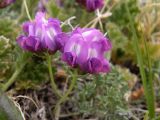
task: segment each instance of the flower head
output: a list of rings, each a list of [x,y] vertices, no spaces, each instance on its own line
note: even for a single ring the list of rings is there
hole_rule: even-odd
[[[51,3],[48,3],[53,0],[39,0],[38,5],[38,11],[45,12],[47,12],[46,5]],[[61,0],[56,0],[54,1],[57,7],[63,7],[63,1]]]
[[[77,67],[77,66],[81,68],[81,70],[91,73],[107,72],[110,70],[109,63],[105,58],[105,52],[109,51],[111,48],[111,44],[108,38],[104,37],[104,36],[99,30],[95,29],[85,29],[77,28],[77,29],[73,31],[69,39],[66,43],[62,54],[62,60],[66,62],[73,67]]]
[[[6,7],[16,1],[17,0],[1,0],[0,3],[0,8],[2,8]]]
[[[59,49],[62,49],[59,47],[61,47],[58,43],[62,41],[60,39],[64,36],[60,27],[60,21],[57,19],[50,18],[48,19],[45,18],[45,14],[41,12],[38,12],[34,20],[30,22],[25,22],[22,27],[25,34],[26,35],[20,35],[17,39],[17,41],[21,48],[24,48],[22,49],[34,52],[45,51],[54,52]],[[60,41],[57,41],[58,40]]]
[[[98,9],[102,8],[104,4],[104,0],[77,0],[77,2],[86,7],[87,10],[91,12],[92,11],[96,11],[94,10]]]

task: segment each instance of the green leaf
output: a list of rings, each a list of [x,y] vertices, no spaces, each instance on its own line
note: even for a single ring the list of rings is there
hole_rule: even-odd
[[[17,107],[15,105],[5,94],[0,91],[0,120],[24,120],[24,118],[23,118],[21,113]]]

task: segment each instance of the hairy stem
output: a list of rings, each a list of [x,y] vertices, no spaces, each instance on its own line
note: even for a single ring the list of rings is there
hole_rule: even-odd
[[[30,54],[26,53],[22,53],[17,59],[15,64],[16,68],[14,73],[12,75],[10,79],[3,85],[2,90],[5,91],[16,81],[16,79],[20,74],[23,69],[27,63],[29,58],[30,58]]]
[[[58,97],[61,97],[61,94],[57,87],[57,86],[54,80],[52,68],[51,61],[52,63],[51,57],[48,53],[47,57],[48,67],[51,83],[51,85],[53,90]]]
[[[18,67],[11,77],[7,82],[7,83],[4,84],[2,88],[2,92],[3,90],[4,92],[15,82],[17,77],[20,73],[24,67],[26,63],[27,62],[23,63],[19,68]]]
[[[68,97],[71,93],[76,83],[77,77],[77,72],[76,69],[72,76],[72,80],[70,85],[67,91],[66,92],[61,98],[58,102],[55,107],[55,112],[56,114],[58,109],[59,110],[61,104],[65,102],[66,101]],[[56,120],[58,120],[57,116],[56,115]]]

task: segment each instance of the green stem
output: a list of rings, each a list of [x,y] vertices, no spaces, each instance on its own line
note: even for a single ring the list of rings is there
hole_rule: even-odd
[[[22,64],[24,65],[20,65],[22,66],[16,69],[16,70],[8,81],[8,82],[3,85],[2,90],[3,91],[5,92],[15,81],[17,77],[20,73],[24,67],[26,63]]]
[[[149,111],[149,115],[151,119],[155,118],[155,109],[154,100],[154,96],[153,91],[151,86],[153,86],[152,82],[147,83],[146,75],[144,67],[142,54],[140,49],[138,39],[135,28],[134,29],[133,19],[130,13],[127,3],[125,3],[125,6],[127,13],[130,23],[130,25],[133,35],[134,40],[133,42],[135,49],[135,50],[137,57],[138,62],[140,69],[140,73],[141,75],[144,88],[145,97],[146,97],[147,106]],[[146,84],[150,84],[151,85],[148,85]],[[151,81],[150,78],[149,81]]]
[[[27,5],[26,0],[24,0],[24,4],[26,11],[28,17],[31,22],[32,20],[32,19],[29,13],[29,10]]]
[[[57,86],[54,80],[52,68],[51,61],[51,57],[48,53],[47,57],[48,67],[51,83],[51,85],[53,90],[58,97],[61,97],[61,94],[57,87]]]
[[[68,97],[71,93],[76,83],[77,77],[77,72],[76,69],[73,75],[73,78],[69,87],[65,94],[64,94],[58,102],[55,107],[55,113],[57,113],[57,111],[60,107],[60,105],[66,101]]]
[[[149,105],[153,105],[152,109],[151,110],[155,111],[155,107],[154,103],[155,99],[154,90],[153,84],[154,86],[153,82],[153,78],[152,67],[152,62],[149,56],[149,46],[147,44],[145,39],[143,38],[144,39],[145,47],[146,54],[147,60],[148,64],[147,62],[148,66],[148,71],[149,69],[148,74],[148,76],[147,81],[148,79],[147,89],[148,91],[146,92],[150,94],[149,95],[148,100],[149,98],[148,103]]]

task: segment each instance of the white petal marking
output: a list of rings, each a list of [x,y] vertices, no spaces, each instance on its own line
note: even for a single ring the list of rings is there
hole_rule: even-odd
[[[87,56],[88,60],[90,58],[97,57],[97,53],[96,49],[90,48],[89,47],[88,54],[88,58]]]
[[[29,27],[29,35],[32,35],[30,36],[34,35],[34,33],[33,26],[31,24]]]
[[[95,42],[93,41],[98,41],[98,37],[96,36],[94,37],[93,37],[92,41]]]
[[[53,29],[51,28],[46,32],[49,38],[53,41],[54,39],[55,34],[56,36],[56,31]]]
[[[83,32],[82,35],[84,37],[90,36],[89,35],[93,32],[91,31],[85,31],[87,32]]]
[[[74,43],[74,45],[73,43],[70,49],[70,51],[71,51],[75,52],[77,56],[80,54],[81,46],[78,44]]]

